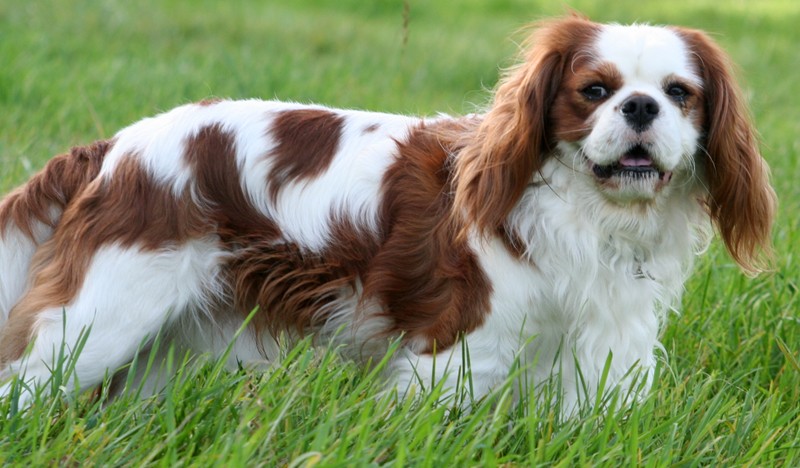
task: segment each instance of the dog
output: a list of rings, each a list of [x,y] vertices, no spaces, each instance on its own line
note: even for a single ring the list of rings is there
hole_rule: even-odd
[[[748,112],[726,54],[703,31],[678,27],[602,24],[574,15],[538,23],[525,45],[518,65],[504,71],[484,112],[463,116],[412,117],[283,102],[211,100],[185,105],[127,127],[111,138],[57,156],[0,204],[0,364],[7,394],[14,376],[39,386],[49,378],[59,348],[76,361],[68,388],[91,388],[145,351],[159,333],[176,349],[227,357],[231,365],[275,360],[282,343],[306,335],[364,361],[382,356],[391,341],[400,343],[387,366],[386,381],[400,392],[440,384],[452,390],[468,375],[474,397],[483,397],[507,379],[512,365],[526,366],[526,383],[535,387],[558,376],[565,409],[592,398],[603,378],[611,386],[631,389],[633,372],[644,375],[644,387],[649,387],[657,357],[659,331],[670,310],[677,308],[694,259],[717,230],[733,260],[747,273],[756,273],[768,266],[775,197]],[[139,383],[156,391],[166,377],[157,372]],[[74,342],[85,335],[81,353],[73,357]]]

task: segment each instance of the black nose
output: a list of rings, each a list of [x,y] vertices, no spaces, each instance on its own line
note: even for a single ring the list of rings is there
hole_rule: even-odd
[[[659,113],[659,105],[652,97],[645,95],[633,95],[624,101],[620,107],[620,111],[627,121],[637,132],[641,132],[647,129]]]

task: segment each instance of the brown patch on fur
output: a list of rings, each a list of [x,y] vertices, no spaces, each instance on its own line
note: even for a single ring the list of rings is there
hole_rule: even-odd
[[[209,97],[211,98],[207,98],[200,100],[202,101],[197,102],[197,105],[202,106],[204,107],[213,105],[222,102],[223,100],[222,98],[214,97]]]
[[[240,172],[237,166],[235,140],[232,134],[223,130],[221,125],[216,124],[199,129],[197,134],[185,142],[184,159],[193,170],[197,191],[203,201],[208,204],[205,215],[213,222],[216,231],[224,243],[247,244],[253,240],[274,242],[279,236],[280,231],[273,221],[264,216],[253,206],[240,181]]]
[[[464,136],[463,148],[456,161],[455,213],[465,212],[467,221],[462,227],[461,237],[465,237],[470,226],[487,235],[494,233],[501,226],[529,183],[533,174],[541,168],[554,143],[554,114],[551,110],[562,85],[563,78],[570,68],[574,59],[585,53],[599,30],[598,25],[583,18],[574,16],[542,23],[526,42],[529,46],[522,63],[508,71],[498,84],[492,106],[476,128],[468,129]]]
[[[400,155],[396,163],[389,168],[384,177],[383,186],[384,193],[382,223],[387,229],[385,239],[369,268],[364,285],[364,297],[377,297],[394,324],[395,332],[405,332],[408,338],[424,338],[428,343],[428,350],[446,348],[454,344],[461,333],[468,333],[482,324],[489,309],[490,286],[466,240],[457,236],[462,227],[452,215],[452,172],[449,162],[449,153],[436,129],[422,127],[413,132],[407,142],[399,143]]]
[[[696,70],[703,81],[703,88],[700,94],[703,104],[704,153],[705,165],[709,187],[709,210],[731,256],[745,271],[753,273],[763,270],[771,254],[771,242],[770,235],[775,212],[776,196],[769,182],[769,169],[759,152],[756,133],[747,110],[744,99],[731,71],[732,66],[726,54],[704,32],[683,28],[673,28],[691,50]]]
[[[272,124],[271,132],[278,144],[270,155],[274,160],[268,177],[270,194],[273,201],[284,184],[300,179],[316,177],[328,168],[337,150],[344,123],[344,117],[326,110],[314,109],[302,109],[280,112]]]
[[[603,85],[612,93],[622,86],[622,77],[616,66],[610,63],[594,63],[589,54],[576,56],[571,62],[571,66],[563,75],[560,88],[552,105],[553,134],[556,139],[571,142],[578,141],[588,136],[591,131],[590,117],[599,105],[603,103],[605,99],[595,100],[590,100],[583,95],[582,91],[592,85],[598,84]]]
[[[156,249],[171,243],[178,244],[188,239],[201,237],[214,229],[195,205],[176,198],[169,189],[156,183],[133,155],[120,160],[111,177],[94,180],[66,209],[51,239],[42,244],[32,259],[32,281],[30,289],[12,309],[0,339],[0,362],[5,363],[19,358],[30,340],[37,315],[46,308],[64,306],[72,301],[81,287],[92,258],[100,247],[114,243],[127,247],[135,245],[143,249]]]
[[[376,123],[374,124],[369,125],[362,130],[362,133],[365,134],[371,133],[376,131],[380,128],[379,124]]]
[[[104,157],[113,145],[113,140],[97,141],[90,146],[75,147],[67,154],[58,155],[49,161],[43,169],[31,178],[28,182],[5,197],[0,205],[0,237],[13,224],[29,237],[33,238],[33,223],[37,221],[54,228],[55,220],[51,219],[51,209],[56,208],[60,213],[68,204],[99,172]]]
[[[360,231],[347,220],[332,221],[332,236],[327,248],[322,252],[314,252],[303,249],[292,243],[277,243],[266,240],[256,241],[239,250],[229,264],[229,268],[236,309],[246,314],[257,306],[259,310],[251,322],[257,333],[267,329],[274,334],[282,330],[292,330],[301,335],[322,325],[336,309],[336,300],[354,295],[357,280],[365,274],[365,270],[377,247],[377,243],[373,235]]]
[[[67,250],[76,248],[74,239],[81,239],[79,250],[93,252],[101,246],[116,243],[126,247],[135,246],[147,250],[155,250],[169,243],[179,244],[187,240],[204,236],[213,231],[213,227],[196,204],[192,203],[188,196],[176,197],[169,186],[165,186],[156,182],[135,156],[129,156],[119,161],[111,176],[98,181],[65,212],[64,218],[58,227],[58,232],[69,232],[74,236],[58,249],[60,254]],[[53,238],[64,237],[57,234]]]

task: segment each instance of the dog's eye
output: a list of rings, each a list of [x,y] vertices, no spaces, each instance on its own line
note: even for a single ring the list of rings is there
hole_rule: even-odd
[[[666,94],[671,98],[676,101],[681,102],[685,100],[689,94],[689,91],[684,87],[677,84],[673,84],[668,86],[666,90]]]
[[[592,101],[600,100],[606,98],[610,93],[608,88],[604,85],[599,83],[595,83],[586,87],[581,90],[581,94],[588,99]]]

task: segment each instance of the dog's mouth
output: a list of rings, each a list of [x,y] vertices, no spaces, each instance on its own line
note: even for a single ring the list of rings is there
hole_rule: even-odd
[[[644,179],[653,178],[665,183],[669,181],[672,175],[671,171],[666,171],[662,170],[655,164],[651,154],[643,145],[637,144],[624,153],[617,162],[607,165],[592,164],[592,171],[597,178],[601,180],[606,180],[615,177],[635,179]]]

